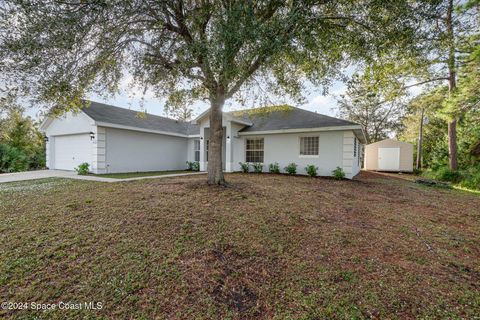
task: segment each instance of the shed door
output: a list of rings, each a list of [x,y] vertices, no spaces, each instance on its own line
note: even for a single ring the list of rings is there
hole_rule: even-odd
[[[91,164],[92,160],[92,143],[89,134],[73,134],[75,135],[56,136],[54,139],[54,165],[55,169],[66,170],[73,170],[80,164],[86,162]]]
[[[378,151],[378,170],[393,171],[398,171],[400,168],[400,148],[379,148]]]

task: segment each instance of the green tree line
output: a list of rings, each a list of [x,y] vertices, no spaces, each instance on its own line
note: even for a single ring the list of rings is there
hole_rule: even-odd
[[[24,115],[24,109],[18,106],[8,99],[3,99],[0,103],[0,173],[6,173],[45,168],[45,148],[43,135],[38,129],[39,124],[30,117]]]

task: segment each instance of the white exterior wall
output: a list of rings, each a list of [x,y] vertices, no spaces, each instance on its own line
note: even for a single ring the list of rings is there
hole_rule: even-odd
[[[351,179],[355,176],[360,172],[358,146],[360,145],[360,141],[355,136],[353,131],[348,130],[343,132],[343,156],[342,163],[341,167],[345,173],[345,178]],[[357,149],[354,151],[355,146]]]
[[[352,177],[356,175],[360,172],[361,168],[361,161],[360,163],[361,158],[362,148],[363,148],[361,142],[358,140],[359,139],[354,137],[355,140],[356,138],[356,144],[354,143],[353,142],[352,151],[355,146],[356,148],[356,152],[353,152],[352,163]]]
[[[196,140],[200,140],[200,138],[198,137],[196,138],[188,138],[187,157],[186,161],[192,162],[195,161],[194,145],[194,141]]]
[[[347,178],[351,179],[359,173],[361,169],[361,163],[359,163],[359,157],[361,157],[362,148],[360,141],[356,139],[357,143],[357,151],[355,155],[354,148],[355,144],[354,140],[356,137],[353,131],[347,130],[349,131],[343,131],[343,169]],[[360,153],[358,147],[360,144]]]
[[[264,135],[240,136],[236,144],[234,153],[235,157],[236,169],[240,169],[238,162],[245,162],[245,142],[247,138],[264,138],[264,171],[268,173],[268,164],[278,162],[283,173],[284,167],[293,162],[297,164],[297,174],[306,174],[305,166],[312,164],[318,167],[318,175],[323,176],[331,176],[334,169],[338,166],[342,166],[343,154],[343,131],[325,131],[321,132],[272,134]],[[319,136],[319,156],[300,156],[300,137]]]
[[[97,173],[95,174],[107,173],[106,160],[106,128],[102,127],[95,126],[93,129],[95,136],[92,147],[93,159],[92,168],[92,172]]]
[[[231,141],[232,145],[232,158],[231,163],[232,171],[240,171],[241,169],[239,162],[245,162],[245,141],[244,137],[239,136],[239,131],[245,127],[244,125],[233,123],[231,127],[232,131],[232,137]]]
[[[225,137],[231,137],[226,140],[224,160],[225,172],[240,171],[240,167],[239,162],[245,162],[245,142],[247,138],[264,138],[264,171],[268,173],[268,164],[278,162],[282,171],[288,164],[293,162],[297,164],[297,173],[306,175],[305,166],[312,164],[318,167],[318,175],[323,176],[331,176],[333,170],[337,167],[341,167],[345,171],[346,177],[350,179],[360,171],[360,167],[358,163],[359,154],[353,155],[353,139],[355,136],[352,130],[344,131],[324,131],[300,133],[265,134],[251,135],[242,135],[238,132],[246,126],[231,121],[224,116],[223,120],[223,124],[225,128]],[[319,156],[300,156],[300,136],[319,136]],[[204,119],[199,123],[201,139],[200,170],[205,172],[207,164],[205,157],[205,142],[208,138],[209,127],[209,123],[208,119]]]
[[[106,172],[109,173],[170,170],[182,170],[186,168],[186,164],[188,151],[189,139],[180,137],[126,130],[110,128],[106,128]]]
[[[357,138],[356,152],[354,152],[352,170],[352,175],[354,176],[360,172],[359,155],[359,142]]]
[[[51,136],[60,135],[64,135],[84,133],[89,133],[94,123],[92,119],[82,112],[78,113],[67,112],[66,114],[60,117],[53,119],[52,123],[46,128],[45,133],[47,137]]]
[[[209,127],[209,123],[208,118],[204,120],[199,122],[198,125],[200,129],[200,171],[206,171],[207,169],[206,154],[205,150],[206,146],[206,141],[208,138],[208,134],[205,129]]]

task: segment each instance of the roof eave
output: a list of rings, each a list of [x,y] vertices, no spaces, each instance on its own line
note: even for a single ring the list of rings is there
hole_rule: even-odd
[[[353,130],[355,134],[362,144],[367,144],[367,141],[364,129],[363,130],[363,126],[359,125],[357,126],[360,128]]]
[[[49,126],[53,121],[52,117],[48,116],[42,121],[42,122],[39,128],[40,132],[45,133],[47,129]]]
[[[294,133],[310,132],[327,131],[332,131],[355,130],[361,130],[363,135],[363,128],[359,125],[346,125],[344,126],[332,126],[324,127],[304,128],[282,129],[272,130],[254,131],[250,131],[244,132],[240,131],[239,134],[241,136],[249,136],[256,135],[271,134]]]
[[[182,137],[187,138],[192,137],[195,135],[191,135],[178,133],[166,131],[147,129],[137,127],[129,126],[122,125],[105,122],[95,121],[94,125],[98,126],[105,127],[135,131],[142,132],[158,134],[173,136]]]
[[[254,123],[250,122],[231,117],[230,120],[232,122],[240,124],[247,126],[252,126],[253,124]]]
[[[232,122],[233,122],[247,126],[252,126],[253,124],[254,123],[245,120],[234,117],[225,112],[222,112],[223,116],[228,117],[228,119]],[[192,123],[197,124],[198,124],[198,122],[204,118],[209,114],[210,110],[211,109],[208,109],[202,113],[193,120]]]
[[[209,114],[210,109],[208,109],[202,113],[194,119],[193,119],[192,123],[196,124],[207,115]]]

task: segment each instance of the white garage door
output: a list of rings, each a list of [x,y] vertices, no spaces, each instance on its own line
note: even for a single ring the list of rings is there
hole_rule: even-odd
[[[378,151],[378,164],[379,170],[392,171],[399,171],[400,167],[400,148],[379,148]]]
[[[80,164],[86,162],[91,165],[92,159],[92,143],[89,134],[74,134],[76,135],[56,136],[54,139],[54,165],[55,169],[66,170],[73,170]]]

